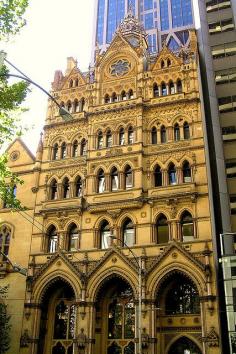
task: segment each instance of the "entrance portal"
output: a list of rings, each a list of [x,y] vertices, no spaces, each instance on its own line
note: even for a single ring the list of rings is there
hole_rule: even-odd
[[[73,354],[73,341],[75,332],[76,316],[75,296],[72,288],[67,283],[60,279],[59,279],[49,287],[44,295],[42,305],[43,307],[41,316],[40,331],[40,340],[38,350],[38,354]]]
[[[96,342],[96,346],[95,353],[98,354],[104,353],[105,354],[135,354],[135,348],[134,342],[135,332],[135,313],[134,298],[132,288],[125,281],[118,278],[112,278],[106,282],[100,290],[97,297],[96,312],[96,326],[95,330]]]
[[[197,345],[187,337],[181,337],[183,338],[179,338],[175,343],[173,343],[170,349],[168,354],[201,354],[201,352]]]

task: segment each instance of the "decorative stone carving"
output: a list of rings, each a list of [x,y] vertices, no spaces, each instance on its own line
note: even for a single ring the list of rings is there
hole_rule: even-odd
[[[86,347],[88,342],[87,336],[85,335],[84,330],[85,329],[81,328],[81,331],[77,338],[77,342],[78,354],[84,354],[85,352]]]
[[[210,347],[219,347],[219,335],[216,333],[215,328],[216,327],[211,327],[211,328],[210,332],[205,336],[207,337],[203,337],[202,340],[204,342]]]
[[[22,335],[20,339],[20,347],[23,348],[28,348],[30,343],[31,339],[29,335],[27,328]]]

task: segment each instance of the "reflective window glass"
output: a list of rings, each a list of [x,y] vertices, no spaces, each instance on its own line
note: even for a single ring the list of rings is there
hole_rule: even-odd
[[[161,17],[160,15],[161,23],[161,29],[162,31],[170,29],[169,28],[169,21],[168,4],[168,0],[160,0],[160,7]]]
[[[105,5],[105,0],[99,0],[98,5],[97,23],[97,42],[100,44],[104,43],[103,42],[104,24]]]
[[[144,17],[144,26],[146,30],[148,30],[154,28],[153,15],[153,13],[147,13],[149,14],[145,14]]]

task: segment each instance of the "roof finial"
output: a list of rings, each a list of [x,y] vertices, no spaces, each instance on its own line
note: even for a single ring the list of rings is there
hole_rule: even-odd
[[[134,8],[132,2],[129,2],[128,9],[128,14],[129,16],[133,16],[134,12]]]

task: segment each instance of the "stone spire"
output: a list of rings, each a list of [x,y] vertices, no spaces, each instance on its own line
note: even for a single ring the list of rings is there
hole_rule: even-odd
[[[42,161],[43,147],[43,140],[42,142],[43,133],[41,132],[40,134],[40,138],[36,154],[36,161]]]

